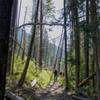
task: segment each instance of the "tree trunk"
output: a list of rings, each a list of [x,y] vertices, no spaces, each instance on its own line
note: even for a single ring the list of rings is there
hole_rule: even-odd
[[[89,75],[89,30],[88,32],[89,24],[89,0],[86,0],[86,24],[85,31],[84,35],[85,33],[84,40],[84,48],[85,62],[85,77],[86,79]]]
[[[71,5],[72,9],[71,7],[72,15],[72,19],[73,29],[75,36],[75,55],[76,69],[76,88],[77,88],[80,81],[80,35],[78,27],[79,29],[78,16],[77,2],[78,4],[77,0],[72,1],[74,0],[72,0]]]
[[[33,33],[32,34],[29,47],[27,59],[25,64],[23,72],[18,83],[19,88],[21,86],[22,86],[25,80],[25,79],[27,72],[30,60],[32,51],[33,44],[35,36],[36,29],[36,25],[34,25]],[[37,23],[38,17],[39,1],[41,0],[38,0],[37,3],[37,5],[35,15],[35,21],[33,22]]]
[[[17,10],[18,2],[19,1],[15,0],[13,2],[12,12],[11,23],[11,29],[12,29],[10,33],[10,37],[14,37],[14,32],[15,32],[13,28],[16,26]],[[8,65],[7,72],[10,73],[11,69],[11,62],[12,64],[11,59],[12,61],[13,48],[14,43],[12,38],[10,38],[9,41],[9,52],[8,56],[9,54],[8,58],[9,60],[8,61]]]
[[[58,56],[59,54],[60,46],[62,42],[62,38],[63,39],[61,35],[60,39],[59,44],[58,46],[56,55],[54,65],[53,70],[55,70],[57,65]]]
[[[22,45],[23,50],[22,53],[22,60],[24,60],[26,47],[26,34],[25,30],[23,30],[23,34]]]
[[[26,43],[26,38],[25,27],[23,27],[23,31],[22,44],[22,49],[23,47],[24,51],[22,51],[22,60],[24,60],[25,51]],[[27,12],[27,7],[26,7],[24,19],[23,24],[25,24]]]
[[[18,18],[17,22],[17,26],[19,26],[20,17],[22,5],[22,0],[20,0],[18,13],[18,17],[17,20]],[[17,40],[18,34],[18,30],[16,30],[15,36],[16,42]],[[18,57],[20,52],[20,48],[19,47],[17,54],[17,59]],[[16,48],[16,44],[15,43],[14,51],[15,53]]]
[[[8,49],[9,45],[8,47],[9,42],[9,38],[10,28],[11,16],[11,12],[13,0],[0,0],[0,100],[4,100],[5,88],[6,80],[6,76],[7,62],[8,58],[7,60],[8,56]]]
[[[42,71],[42,55],[43,57],[42,53],[43,49],[42,48],[43,41],[42,43],[43,33],[43,28],[41,24],[40,27],[40,46],[39,51],[40,49],[39,54],[39,66]],[[43,23],[43,14],[42,9],[43,11],[42,6],[42,0],[39,1],[41,1],[40,4],[40,23]]]
[[[95,52],[93,48],[92,62],[91,61],[92,64],[91,65],[92,73],[96,72],[95,71],[95,57],[94,53],[95,55],[94,51]],[[95,88],[96,86],[95,81],[96,81],[94,76],[92,80],[93,91],[95,94]]]
[[[90,0],[90,11],[91,17],[90,15],[91,21],[91,32],[93,36],[94,49],[95,53],[94,51],[95,55],[95,59],[96,71],[96,76],[97,90],[98,100],[100,100],[100,52],[99,54],[100,50],[100,41],[98,37],[100,37],[100,36],[98,32],[98,28],[97,19],[97,13],[96,9],[97,11],[96,6],[96,0]]]
[[[58,62],[58,73],[60,73],[60,71],[61,63],[60,65],[61,61],[63,52],[63,45],[64,47],[63,43],[65,42],[62,41],[60,53],[60,56]]]
[[[66,0],[64,0],[64,26],[65,24],[64,29],[64,33],[65,47],[65,60],[64,58],[65,62],[65,90],[67,91],[69,86],[68,77],[68,72],[67,59],[67,31],[66,30],[67,26],[66,28],[67,16],[67,5],[66,7],[67,3]]]

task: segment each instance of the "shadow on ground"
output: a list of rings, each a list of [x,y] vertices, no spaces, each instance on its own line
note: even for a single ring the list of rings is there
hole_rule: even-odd
[[[60,92],[53,92],[53,93],[50,91],[45,91],[47,92],[43,91],[40,93],[36,93],[35,97],[36,95],[36,100],[72,100],[72,98],[71,97],[67,95],[67,94],[64,90]]]

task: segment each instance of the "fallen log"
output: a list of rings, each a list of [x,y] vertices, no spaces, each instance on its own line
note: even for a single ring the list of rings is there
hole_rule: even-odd
[[[16,95],[13,93],[9,91],[7,92],[6,92],[5,96],[6,100],[23,100],[25,99],[21,97]]]
[[[72,99],[77,100],[90,100],[87,98],[81,97],[74,95],[72,95]]]
[[[85,79],[82,80],[78,85],[78,87],[83,86],[85,84],[97,74],[95,73],[91,75]]]

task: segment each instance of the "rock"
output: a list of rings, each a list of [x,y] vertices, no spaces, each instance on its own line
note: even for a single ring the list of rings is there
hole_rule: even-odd
[[[37,82],[36,78],[35,81],[34,79],[31,83],[31,86],[34,87]]]

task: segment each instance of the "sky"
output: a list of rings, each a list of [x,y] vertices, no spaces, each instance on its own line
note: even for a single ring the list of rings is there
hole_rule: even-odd
[[[19,23],[20,21],[19,25],[23,24],[24,17],[25,13],[25,7],[27,7],[27,14],[25,23],[31,22],[32,8],[32,0],[22,0],[22,4],[21,11],[20,19]],[[61,35],[62,31],[62,27],[58,26],[53,26],[52,29],[52,31],[48,31],[48,36],[53,39]],[[56,18],[60,17],[60,15],[59,10],[63,8],[63,0],[53,0],[53,3],[55,7],[55,16]],[[26,28],[27,33],[30,33],[30,27],[29,26],[27,27]],[[21,0],[19,0],[19,1],[20,1]],[[50,27],[49,26],[49,28],[50,28]]]

